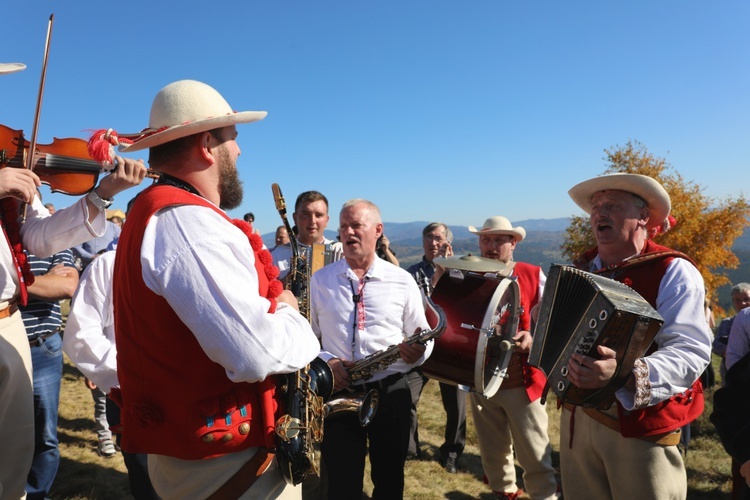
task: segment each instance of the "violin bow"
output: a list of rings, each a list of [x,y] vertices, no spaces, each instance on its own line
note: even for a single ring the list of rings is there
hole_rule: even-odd
[[[40,83],[35,115],[33,122],[26,168],[33,171],[34,153],[36,148],[38,127],[40,116],[46,78],[47,67],[51,36],[54,20],[54,14],[51,14],[48,23],[48,27]],[[27,203],[23,203],[21,222],[23,224],[26,220],[28,205]]]

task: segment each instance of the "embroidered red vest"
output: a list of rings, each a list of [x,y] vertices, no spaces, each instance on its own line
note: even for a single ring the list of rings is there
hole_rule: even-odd
[[[119,241],[114,271],[114,309],[118,372],[121,390],[113,396],[120,399],[122,410],[122,448],[127,452],[161,454],[189,460],[209,458],[257,446],[272,447],[275,405],[272,380],[255,383],[236,383],[229,380],[223,367],[209,359],[192,333],[163,298],[149,290],[142,279],[140,257],[144,232],[150,217],[163,207],[175,205],[197,205],[210,208],[229,220],[226,214],[202,198],[179,188],[163,185],[157,185],[144,190],[128,216]],[[260,259],[256,258],[261,294],[266,295],[268,284]],[[226,231],[239,230],[229,221]]]
[[[514,266],[512,276],[516,276],[520,291],[520,304],[523,309],[518,326],[519,331],[526,330],[531,331],[531,309],[540,301],[539,286],[539,278],[541,267],[521,262],[516,262]],[[530,401],[535,401],[541,397],[546,380],[542,371],[528,364],[528,353],[514,353],[511,359],[511,364],[519,363],[523,379],[523,383]],[[512,388],[503,383],[499,389]],[[509,366],[509,372],[515,367]]]
[[[624,409],[618,400],[617,404],[622,436],[627,437],[636,437],[661,434],[675,430],[696,419],[702,413],[704,406],[703,389],[699,378],[690,389],[658,404],[641,409],[629,411]],[[639,293],[655,309],[659,285],[676,253],[668,248],[648,240],[640,256],[661,253],[665,255],[649,259],[645,259],[634,265],[622,268],[611,277],[629,286]],[[587,252],[576,264],[580,267],[583,262],[592,260],[596,255],[596,250]],[[657,346],[653,343],[650,352],[656,351]]]

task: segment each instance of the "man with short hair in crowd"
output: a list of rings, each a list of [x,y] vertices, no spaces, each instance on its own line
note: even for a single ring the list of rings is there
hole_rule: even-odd
[[[311,190],[300,193],[295,202],[295,209],[292,215],[297,232],[296,236],[300,254],[310,259],[312,244],[324,244],[331,245],[329,250],[331,253],[330,262],[341,259],[341,243],[326,238],[324,232],[329,221],[329,207],[327,198],[318,191]],[[284,280],[289,273],[292,257],[292,250],[290,245],[282,245],[276,247],[272,253],[274,264],[278,267],[280,272],[279,279]]]
[[[379,391],[379,405],[375,418],[364,428],[355,414],[343,414],[326,420],[322,456],[328,475],[328,499],[358,499],[362,497],[365,460],[369,450],[374,500],[397,500],[404,497],[404,468],[409,441],[411,397],[406,374],[426,360],[432,349],[432,340],[426,344],[404,342],[415,333],[429,328],[419,288],[407,272],[376,255],[377,240],[384,233],[379,208],[368,200],[354,199],[345,203],[340,213],[339,237],[343,245],[344,258],[317,271],[311,279],[311,314],[312,328],[321,341],[320,357],[328,363],[333,371],[336,391],[352,390],[358,392]],[[399,358],[365,382],[352,383],[348,369],[357,361],[393,346],[398,345]]]

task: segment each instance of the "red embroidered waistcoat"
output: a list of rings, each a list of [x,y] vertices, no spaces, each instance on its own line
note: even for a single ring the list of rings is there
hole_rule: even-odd
[[[675,430],[694,420],[702,413],[704,406],[703,389],[699,378],[688,390],[658,404],[644,408],[630,411],[626,410],[617,402],[621,433],[625,437],[636,437],[661,434]],[[611,277],[628,285],[640,294],[655,309],[659,286],[671,261],[675,258],[675,251],[648,240],[640,256],[664,252],[664,255],[650,259],[646,259],[635,265],[624,267]],[[575,263],[580,267],[596,256],[596,249],[588,252]],[[650,352],[656,351],[657,345],[653,343]]]
[[[519,322],[518,331],[526,330],[531,331],[531,309],[540,301],[539,284],[541,267],[521,262],[516,262],[513,269],[512,276],[516,276],[520,291],[520,305],[523,309]],[[530,401],[535,401],[540,398],[547,379],[542,371],[528,364],[528,353],[514,353],[511,359],[508,372],[519,369],[519,363],[524,386]],[[502,383],[500,390],[513,388],[517,385]]]
[[[149,290],[142,279],[140,257],[144,231],[151,216],[164,207],[176,205],[197,205],[210,208],[230,220],[224,213],[202,198],[173,186],[157,185],[143,191],[130,213],[118,244],[114,273],[114,304],[118,373],[121,390],[113,395],[122,406],[122,448],[128,452],[161,454],[189,460],[209,458],[257,446],[272,447],[275,405],[272,380],[255,383],[236,383],[229,380],[223,367],[208,358],[193,334],[174,312],[165,299]],[[261,294],[265,296],[269,282],[256,255]],[[239,230],[229,221],[227,231]]]

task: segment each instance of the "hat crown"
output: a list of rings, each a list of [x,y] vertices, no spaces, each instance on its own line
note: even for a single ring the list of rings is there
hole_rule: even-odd
[[[509,220],[502,216],[494,216],[485,220],[481,230],[512,230],[513,228]]]
[[[229,114],[234,112],[225,99],[212,87],[204,83],[192,80],[182,80],[170,84],[161,89],[154,99],[150,114],[149,127],[153,129],[160,129],[205,119]]]

